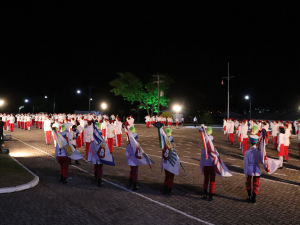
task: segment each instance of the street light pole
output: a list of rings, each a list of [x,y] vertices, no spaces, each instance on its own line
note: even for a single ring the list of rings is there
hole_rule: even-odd
[[[89,114],[90,112],[90,108],[91,94],[91,88],[93,87],[89,87]]]
[[[227,120],[229,117],[229,108],[230,110],[229,103],[230,99],[229,90],[229,82],[230,78],[235,78],[235,76],[229,76],[229,61],[228,63],[228,76],[226,77],[222,77],[222,79],[227,79],[228,81],[228,90],[227,97],[228,95],[227,108]],[[222,83],[223,85],[223,80]]]
[[[164,81],[160,80],[160,77],[164,77],[165,76],[157,75],[151,75],[158,78],[158,80],[153,82],[153,83],[157,83],[158,85],[158,104],[157,109],[158,111],[157,116],[159,116],[159,106],[160,94],[159,87],[159,83],[162,83]]]
[[[247,96],[249,95],[245,96],[245,99],[250,101],[250,106],[249,109],[250,107],[249,116],[250,116],[249,121],[251,120],[251,100],[249,96]]]
[[[55,94],[54,92],[54,97],[53,110],[53,114],[55,114]]]
[[[250,101],[250,115],[249,122],[251,119],[251,98]]]

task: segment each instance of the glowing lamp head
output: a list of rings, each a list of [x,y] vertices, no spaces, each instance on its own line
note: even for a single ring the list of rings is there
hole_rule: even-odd
[[[45,99],[47,99],[47,96],[45,96]]]
[[[4,103],[4,101],[2,100],[0,100],[0,105],[1,107]]]
[[[181,110],[181,107],[177,105],[172,108],[177,112]]]
[[[106,103],[102,103],[101,106],[102,109],[106,109],[107,107]]]
[[[25,99],[25,102],[28,103],[30,101],[27,99]]]
[[[82,92],[79,90],[77,90],[77,93],[80,94]]]
[[[249,96],[248,95],[244,97],[246,98],[244,99],[249,100]]]

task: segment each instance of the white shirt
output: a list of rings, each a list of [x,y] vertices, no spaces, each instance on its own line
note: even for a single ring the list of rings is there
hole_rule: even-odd
[[[51,131],[52,130],[51,127],[51,121],[48,119],[47,118],[44,122],[44,131]]]
[[[90,125],[85,128],[84,129],[85,133],[84,131],[84,142],[89,142],[93,141],[93,129],[92,125]]]
[[[107,131],[106,132],[107,138],[113,138],[114,136],[113,132],[115,128],[116,127],[112,124],[108,124],[107,127]]]
[[[115,128],[116,136],[118,134],[122,134],[122,122],[118,121],[115,121]]]
[[[75,146],[76,146],[76,140],[78,136],[79,131],[77,129],[75,133],[72,129],[68,134],[68,137],[69,143]]]

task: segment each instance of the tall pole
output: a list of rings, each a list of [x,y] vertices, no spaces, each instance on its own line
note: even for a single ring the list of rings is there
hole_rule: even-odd
[[[229,79],[230,81],[229,74],[229,61],[228,64],[228,98],[227,111],[227,120],[229,117]]]
[[[55,114],[55,94],[54,92],[54,96],[53,109],[53,114]]]
[[[159,105],[160,96],[159,85],[160,82],[159,77],[158,75],[158,77],[158,83],[157,81],[158,85],[158,114],[157,114],[158,116],[160,111],[159,110],[160,103]]]
[[[251,99],[250,102],[250,117],[249,122],[251,119]]]
[[[91,92],[91,87],[89,87],[89,114],[90,112],[90,106]]]
[[[159,83],[163,82],[164,81],[160,80],[160,77],[164,77],[165,76],[157,75],[152,75],[158,78],[158,80],[153,82],[158,84],[158,104],[157,109],[158,111],[157,116],[159,116],[159,111],[160,113],[159,109],[159,105],[160,95],[159,87]]]

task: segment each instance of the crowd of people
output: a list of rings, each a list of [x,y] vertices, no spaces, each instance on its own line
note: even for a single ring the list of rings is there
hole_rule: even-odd
[[[18,128],[30,131],[30,126],[35,126],[35,128],[44,130],[46,144],[50,144],[51,134],[56,148],[56,160],[61,164],[60,176],[59,180],[65,184],[67,182],[68,167],[71,162],[71,158],[67,153],[66,149],[57,147],[58,136],[56,132],[60,133],[65,140],[76,149],[85,146],[85,159],[94,164],[94,177],[98,185],[102,185],[103,164],[108,163],[102,160],[108,153],[112,158],[113,146],[113,137],[117,146],[121,146],[122,129],[125,129],[128,143],[126,149],[125,157],[130,169],[129,184],[127,187],[135,191],[138,190],[137,184],[138,170],[139,165],[152,164],[152,162],[144,152],[137,141],[138,137],[134,125],[134,118],[131,116],[126,118],[126,121],[121,122],[119,117],[113,114],[109,118],[106,114],[102,115],[90,114],[66,114],[62,113],[49,115],[45,113],[27,114],[20,113],[15,115],[6,113],[0,115],[0,122],[5,130],[13,132],[15,120]],[[288,161],[292,124],[289,120],[285,122],[276,120],[269,122],[265,120],[245,120],[239,121],[232,118],[223,119],[223,133],[228,137],[226,141],[233,146],[234,134],[238,136],[239,148],[244,156],[244,172],[246,176],[247,202],[251,202],[256,203],[256,197],[258,193],[259,184],[259,180],[261,173],[259,164],[264,163],[268,158],[262,159],[261,155],[261,151],[267,151],[262,149],[257,145],[263,139],[265,145],[268,145],[268,137],[271,132],[274,149],[277,151],[278,160],[273,162],[268,162],[277,164],[275,169],[283,169],[283,163]],[[172,126],[174,119],[148,115],[145,117],[146,127],[154,126],[161,130],[159,140],[164,142],[161,146],[163,150],[162,152],[161,167],[165,170],[164,193],[171,195],[173,194],[173,187],[174,175],[179,175],[180,161],[173,143],[172,130],[168,127],[165,134],[162,128]],[[202,124],[200,127],[201,132],[205,134],[202,139],[204,145],[204,149],[201,154],[200,164],[201,172],[204,173],[204,183],[203,187],[204,191],[203,199],[213,200],[216,173],[222,176],[231,176],[230,172],[220,158],[217,150],[213,146],[214,139],[212,135],[212,129]],[[300,123],[297,119],[293,124],[298,141],[299,155],[300,157]],[[91,143],[96,139],[98,134],[102,139],[95,144],[90,152]],[[248,148],[248,133],[250,137],[251,148]],[[142,163],[143,157],[146,157],[146,162]],[[176,127],[179,123],[178,118],[176,118]],[[78,159],[74,162],[79,165]],[[109,150],[106,154],[105,147]]]

